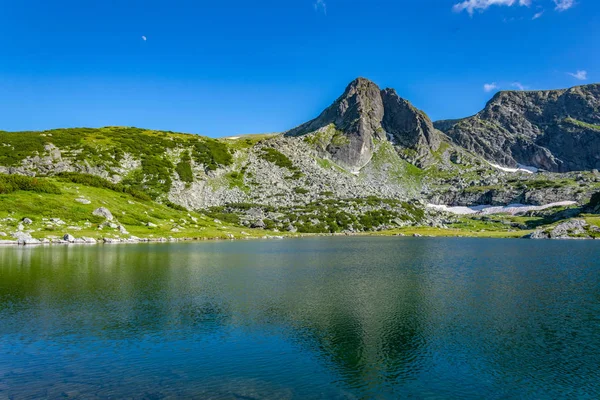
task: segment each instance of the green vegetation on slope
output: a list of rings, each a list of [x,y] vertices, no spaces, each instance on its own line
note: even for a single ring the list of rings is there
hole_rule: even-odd
[[[34,238],[61,237],[68,233],[78,237],[89,237],[98,239],[106,237],[119,237],[126,238],[132,235],[143,238],[173,237],[178,238],[213,238],[246,237],[260,233],[251,231],[242,235],[242,228],[219,224],[201,213],[191,212],[177,205],[163,204],[133,196],[116,185],[97,177],[81,175],[65,175],[53,178],[33,178],[16,175],[0,175],[3,190],[0,194],[0,231],[9,235],[17,230],[17,226],[23,218],[29,218],[34,222],[24,227]],[[93,215],[93,211],[101,206],[110,210],[115,218],[114,223],[125,227],[129,234],[123,234],[118,230],[103,225],[104,218]],[[53,223],[51,219],[64,221],[58,224]],[[87,200],[83,203],[78,200]]]
[[[181,181],[188,183],[193,183],[194,179],[193,173],[191,165],[191,158],[188,151],[183,153],[183,154],[179,163],[177,164],[175,169]]]
[[[226,142],[194,135],[144,129],[131,127],[107,127],[98,129],[86,128],[58,129],[39,132],[0,132],[0,166],[19,166],[25,159],[52,153],[54,146],[60,150],[59,156],[90,166],[97,166],[109,173],[115,168],[119,167],[126,154],[136,160],[141,160],[141,168],[134,171],[126,179],[126,184],[147,192],[155,198],[169,191],[172,183],[172,177],[175,171],[182,181],[190,184],[194,179],[191,163],[192,159],[198,164],[202,164],[207,171],[215,170],[219,167],[230,166],[233,162],[232,151]],[[181,150],[181,160],[172,160],[169,154],[177,149]]]
[[[564,122],[569,123],[576,126],[588,129],[596,130],[600,131],[600,125],[597,125],[584,122],[574,119],[569,117],[564,119]]]
[[[18,175],[8,175],[0,174],[0,194],[8,194],[19,191],[26,191],[40,193],[60,194],[61,192],[60,188],[55,183],[42,179]]]
[[[281,168],[287,169],[293,174],[287,178],[294,180],[297,180],[303,177],[304,175],[293,163],[287,156],[275,149],[270,147],[265,147],[259,155],[264,160],[272,163]]]

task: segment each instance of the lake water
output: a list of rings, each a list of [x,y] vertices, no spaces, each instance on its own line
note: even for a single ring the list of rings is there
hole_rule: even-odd
[[[284,399],[509,398],[600,398],[600,243],[591,241],[550,241],[406,238],[322,238],[297,240],[183,243],[138,245],[0,248],[0,399],[53,398],[121,398]]]

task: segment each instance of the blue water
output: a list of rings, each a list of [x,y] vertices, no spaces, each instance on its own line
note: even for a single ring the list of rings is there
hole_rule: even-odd
[[[600,243],[478,239],[381,238],[320,238],[295,240],[100,246],[0,248],[0,398],[147,398],[272,399],[521,398],[600,398]]]

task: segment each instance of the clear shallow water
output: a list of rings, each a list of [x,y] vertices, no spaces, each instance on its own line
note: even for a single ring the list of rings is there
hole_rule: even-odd
[[[555,242],[515,240],[404,238],[321,238],[297,240],[75,247],[0,248],[0,398],[144,398],[185,397],[227,399],[268,399],[457,398],[600,398],[600,245],[595,242]]]

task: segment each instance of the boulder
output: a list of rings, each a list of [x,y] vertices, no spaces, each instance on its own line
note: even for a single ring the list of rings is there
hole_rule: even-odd
[[[267,226],[266,225],[262,219],[260,219],[251,224],[251,228],[256,229],[263,229]]]
[[[18,231],[13,234],[13,237],[18,241],[16,242],[20,245],[24,245],[39,244],[40,242],[39,240],[32,238],[31,234],[24,232]]]
[[[23,218],[22,223],[26,225],[29,225],[33,223],[33,221],[29,218]]]
[[[101,207],[93,211],[92,215],[102,217],[109,221],[112,221],[114,218],[112,214],[107,208]]]
[[[69,234],[65,234],[63,237],[63,240],[68,242],[71,243],[75,242],[76,238]]]
[[[598,228],[594,226],[589,226],[585,220],[581,219],[573,219],[560,223],[553,228],[545,229],[539,229],[525,237],[531,239],[592,239],[588,231],[596,231]]]
[[[91,201],[87,199],[83,198],[78,198],[74,200],[76,201],[76,202],[87,205],[87,204],[91,204]]]
[[[297,230],[294,226],[290,224],[286,229],[288,232],[294,233],[298,231]]]
[[[124,226],[120,225],[119,224],[118,229],[121,234],[129,234],[129,233]]]

